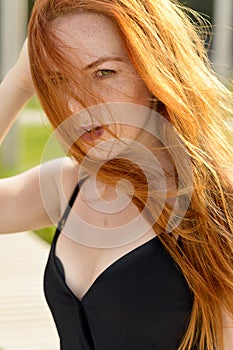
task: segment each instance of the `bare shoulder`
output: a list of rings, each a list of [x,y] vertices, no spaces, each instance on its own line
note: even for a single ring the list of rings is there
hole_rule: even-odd
[[[2,215],[0,233],[6,233],[17,232],[45,227],[56,223],[60,218],[63,207],[64,199],[63,201],[64,194],[68,198],[73,189],[78,177],[78,168],[75,162],[68,158],[59,158],[41,164],[20,174],[4,179],[0,179],[0,211]],[[13,215],[14,220],[11,219]]]
[[[41,164],[40,166],[40,170],[42,177],[45,173],[45,175],[49,174],[53,176],[55,180],[61,179],[66,182],[67,178],[70,180],[75,180],[75,176],[77,179],[78,166],[77,162],[73,159],[69,157],[60,157],[62,158],[57,158],[46,162]]]
[[[227,313],[225,309],[222,308],[222,312],[223,330],[224,350],[231,350],[233,347],[233,320],[232,316],[229,315],[229,313]]]
[[[46,171],[52,172],[52,177],[57,189],[59,197],[60,207],[60,213],[62,214],[65,204],[69,199],[78,181],[78,173],[79,167],[77,162],[73,159],[69,157],[65,157],[63,158],[59,158],[49,162],[50,163],[45,163],[46,168],[45,171],[45,179],[47,178]],[[43,170],[42,173],[43,175]]]
[[[40,170],[40,185],[43,198],[44,196],[44,201],[50,203],[50,198],[48,198],[48,193],[50,193],[48,186],[55,186],[57,193],[59,205],[59,216],[61,216],[68,201],[78,181],[78,165],[76,161],[72,158],[68,157],[61,157],[42,164]]]

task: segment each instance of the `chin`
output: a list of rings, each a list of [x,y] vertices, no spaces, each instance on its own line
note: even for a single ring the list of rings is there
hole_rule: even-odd
[[[122,157],[124,152],[128,149],[129,145],[129,144],[128,140],[124,141],[119,140],[114,138],[115,139],[111,139],[101,142],[100,142],[92,146],[93,145],[85,145],[86,150],[85,151],[86,155],[90,158],[94,160],[101,161],[107,161],[115,158]]]

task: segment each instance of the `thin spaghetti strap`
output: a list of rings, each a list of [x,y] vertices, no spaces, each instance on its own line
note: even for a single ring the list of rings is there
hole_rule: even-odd
[[[80,180],[82,181],[78,182],[74,190],[66,208],[61,218],[58,223],[57,229],[60,233],[61,232],[66,222],[69,215],[70,211],[72,208],[76,198],[79,192],[80,188],[81,185],[84,180]]]

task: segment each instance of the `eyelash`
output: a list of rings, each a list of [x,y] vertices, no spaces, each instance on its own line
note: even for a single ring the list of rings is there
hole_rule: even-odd
[[[117,73],[116,72],[116,71],[109,69],[101,69],[95,72],[95,77],[98,79],[103,79],[108,78],[109,75]],[[98,74],[102,72],[107,72],[107,74],[100,75]]]
[[[107,69],[100,69],[94,73],[96,79],[105,79],[109,77],[109,75],[117,73],[116,72],[115,70]],[[67,82],[67,79],[58,73],[52,76],[51,77],[51,81],[54,85],[58,85],[62,83]],[[100,75],[101,72],[107,72],[107,74]]]
[[[55,85],[61,84],[62,83],[67,82],[67,79],[61,75],[59,74],[55,74],[57,75],[51,76],[51,78],[50,78],[52,83]]]

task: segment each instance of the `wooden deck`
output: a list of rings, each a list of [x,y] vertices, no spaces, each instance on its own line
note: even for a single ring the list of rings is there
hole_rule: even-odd
[[[34,233],[25,232],[0,236],[0,350],[59,350],[59,341],[54,323],[43,294],[43,274],[49,250],[49,245],[42,241]]]

